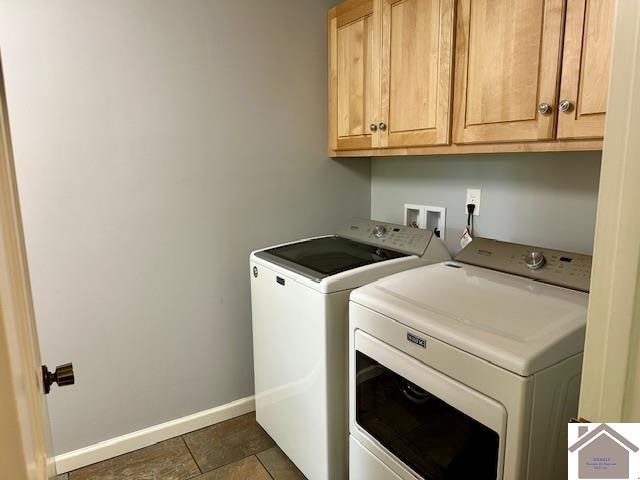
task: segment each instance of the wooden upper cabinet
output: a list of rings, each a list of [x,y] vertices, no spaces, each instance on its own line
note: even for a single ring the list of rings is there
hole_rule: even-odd
[[[335,150],[346,149],[365,149],[377,146],[377,137],[370,128],[370,124],[377,124],[375,107],[379,93],[379,73],[374,71],[374,17],[373,0],[349,0],[329,10],[329,138],[330,148]]]
[[[360,156],[465,153],[500,151],[548,151],[601,150],[607,102],[615,0],[347,0],[329,10],[329,150],[331,156]]]
[[[558,83],[563,25],[563,0],[458,0],[456,35],[456,65],[454,123],[454,143],[461,143],[534,141],[554,138]],[[546,113],[542,113],[545,104],[549,106]]]
[[[381,102],[380,117],[384,128],[379,131],[380,147],[399,147],[448,144],[450,140],[450,120],[453,58],[454,0],[382,0],[382,37]]]
[[[609,79],[610,56],[613,36],[614,0],[568,0],[567,7],[560,96],[557,137],[565,139],[590,138],[603,138]]]
[[[329,11],[329,141],[331,150],[346,150],[391,147],[402,147],[449,144],[450,140],[450,118],[452,89],[454,0],[347,0]]]

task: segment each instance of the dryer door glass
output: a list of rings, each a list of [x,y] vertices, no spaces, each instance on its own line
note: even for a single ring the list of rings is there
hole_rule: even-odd
[[[355,406],[357,423],[380,443],[392,454],[423,478],[431,480],[457,480],[461,479],[496,480],[499,446],[499,434],[361,352],[356,350],[356,390]]]

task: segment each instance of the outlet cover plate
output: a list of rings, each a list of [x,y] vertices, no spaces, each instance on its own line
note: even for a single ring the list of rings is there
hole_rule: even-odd
[[[464,208],[464,213],[467,214],[467,209],[466,205],[470,204],[474,204],[476,206],[474,212],[474,216],[479,216],[480,208],[481,193],[481,189],[474,189],[468,188],[466,191],[466,200]]]

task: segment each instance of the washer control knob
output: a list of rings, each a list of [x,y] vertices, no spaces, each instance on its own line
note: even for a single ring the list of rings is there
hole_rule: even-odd
[[[376,225],[374,228],[374,233],[375,237],[380,238],[384,237],[387,231],[386,227],[383,225]]]
[[[546,260],[544,256],[541,252],[533,251],[527,254],[525,258],[525,262],[528,268],[532,270],[537,270],[541,268],[545,264]]]

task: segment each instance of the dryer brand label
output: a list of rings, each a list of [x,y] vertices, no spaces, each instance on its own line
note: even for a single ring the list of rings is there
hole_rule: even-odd
[[[423,338],[414,335],[410,333],[407,333],[407,340],[421,347],[426,349],[426,340]]]

